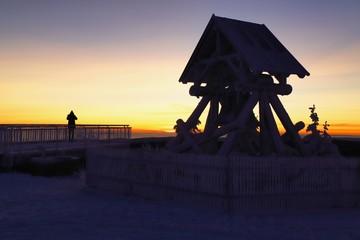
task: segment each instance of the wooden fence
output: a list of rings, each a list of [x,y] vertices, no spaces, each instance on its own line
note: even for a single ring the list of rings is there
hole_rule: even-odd
[[[46,152],[51,153],[64,152],[65,150],[84,149],[92,145],[120,143],[128,144],[131,137],[131,127],[126,124],[119,125],[83,124],[76,125],[76,128],[74,132],[74,140],[69,144],[69,133],[68,126],[63,124],[0,124],[0,168],[11,169],[15,164],[15,162],[20,161],[23,157],[27,157],[35,155],[45,155]]]
[[[224,157],[203,155],[177,154],[165,152],[120,150],[108,147],[99,149],[89,149],[87,153],[87,185],[127,194],[154,199],[187,203],[230,211],[240,211],[246,209],[273,209],[279,208],[292,209],[355,207],[360,207],[360,159],[338,158],[300,158],[252,157],[236,156]]]

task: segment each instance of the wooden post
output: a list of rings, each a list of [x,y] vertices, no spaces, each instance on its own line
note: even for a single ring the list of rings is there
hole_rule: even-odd
[[[255,91],[250,97],[244,106],[236,120],[228,124],[227,124],[220,128],[215,131],[212,137],[219,137],[228,133],[234,129],[239,128],[243,128],[251,115],[253,109],[256,105],[258,101],[258,95]],[[234,134],[229,134],[223,144],[218,153],[218,155],[228,155],[232,149],[237,140],[237,136],[234,132]]]
[[[269,106],[269,103],[266,95],[266,91],[265,93],[261,91],[259,95],[259,106],[260,126],[260,147],[261,155],[269,155],[271,152],[271,148],[272,142],[270,139],[268,132],[269,131],[266,120],[268,116],[268,112],[266,111]]]
[[[277,127],[276,122],[272,113],[269,103],[267,96],[267,107],[263,110],[265,111],[266,119],[265,120],[269,130],[270,130],[270,138],[274,144],[276,151],[279,155],[284,155],[285,153],[285,147],[281,139],[280,134]]]
[[[186,123],[184,123],[188,131],[192,126],[196,126],[198,120],[204,110],[211,99],[211,97],[209,96],[204,96],[200,101],[197,106],[187,120]],[[183,140],[182,134],[178,132],[177,136],[168,142],[167,147],[171,150],[179,149],[178,145],[180,145],[181,141],[182,140]],[[178,121],[180,120],[183,122],[180,118]]]
[[[219,113],[219,101],[217,96],[210,101],[210,107],[204,131],[205,136],[206,135],[211,135],[216,128],[217,130],[218,125],[217,121]],[[203,146],[201,146],[204,151],[204,153],[216,153],[218,148],[217,143],[218,145],[218,141],[217,139],[213,139],[207,143]]]
[[[301,139],[292,122],[281,102],[276,94],[271,94],[270,97],[270,101],[276,113],[283,125],[285,129],[292,138],[296,144],[296,146],[301,155],[306,156],[310,156],[310,154],[306,148],[305,147]]]

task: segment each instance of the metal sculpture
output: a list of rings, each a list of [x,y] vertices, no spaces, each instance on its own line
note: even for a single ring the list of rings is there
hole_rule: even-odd
[[[270,31],[265,25],[252,23],[219,17],[213,15],[208,24],[181,76],[179,81],[183,83],[193,83],[189,91],[191,96],[195,96],[201,99],[197,106],[186,121],[179,119],[176,123],[177,136],[170,141],[167,146],[172,152],[183,152],[190,151],[207,154],[227,155],[235,152],[253,155],[301,155],[305,156],[309,154],[298,133],[305,125],[302,121],[294,125],[277,95],[289,95],[292,91],[292,87],[287,83],[287,79],[292,73],[301,78],[311,75],[291,54]],[[200,133],[193,131],[199,122],[200,117],[209,105],[204,131]],[[275,112],[287,133],[280,135],[273,112]],[[255,117],[253,110],[258,104],[259,120]]]

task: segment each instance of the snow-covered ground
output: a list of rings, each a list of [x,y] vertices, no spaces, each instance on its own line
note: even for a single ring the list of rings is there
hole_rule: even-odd
[[[360,239],[360,209],[341,209],[302,211],[250,212],[239,214],[229,214],[208,209],[203,209],[171,203],[140,199],[128,196],[123,196],[92,188],[86,186],[84,173],[75,176],[58,178],[34,177],[29,175],[16,173],[0,173],[0,239],[37,239],[60,239],[64,240],[73,239],[79,240],[104,239],[236,239],[278,239],[308,239],[325,240],[337,239]]]

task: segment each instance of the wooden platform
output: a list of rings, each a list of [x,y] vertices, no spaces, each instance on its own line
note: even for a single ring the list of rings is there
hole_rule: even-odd
[[[70,137],[69,133],[68,126],[63,124],[0,124],[0,168],[11,168],[19,161],[33,157],[40,156],[62,156],[69,153],[85,154],[87,148],[108,145],[115,145],[128,146],[131,135],[131,127],[127,124],[113,124],[109,125],[99,124],[78,124],[73,136],[74,141],[67,141]]]
[[[89,148],[93,148],[103,146],[110,146],[129,147],[129,139],[118,139],[117,140],[91,141],[82,141],[78,140],[70,142],[68,141],[47,142],[39,143],[15,144],[9,145],[4,149],[0,149],[0,169],[11,169],[18,163],[25,160],[29,159],[33,157],[42,156],[51,156],[74,155],[82,157],[85,157],[86,150]]]

